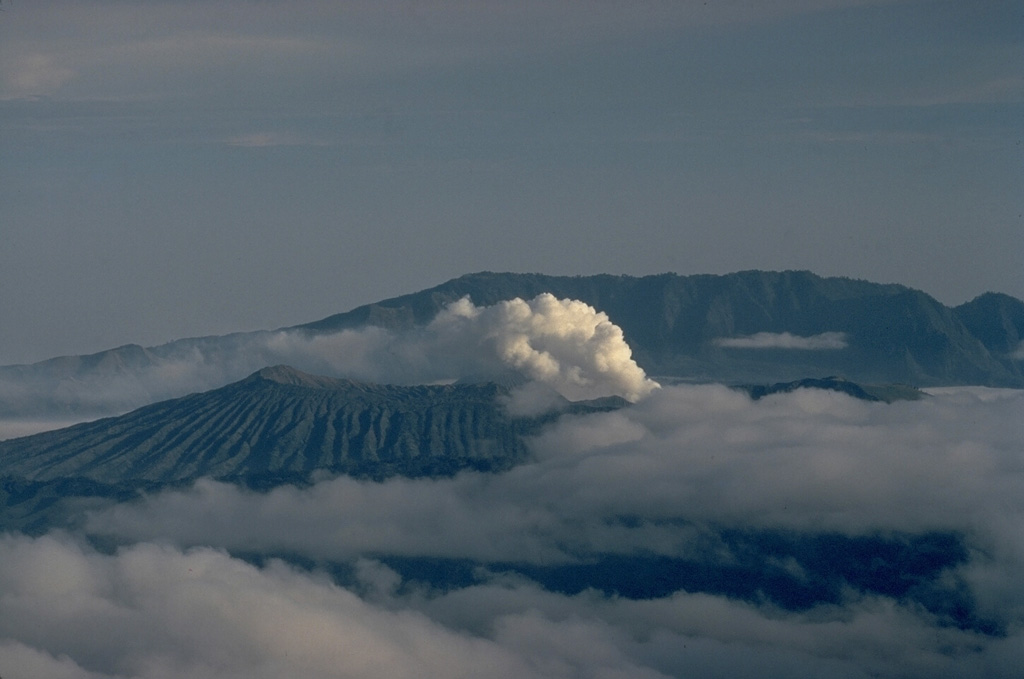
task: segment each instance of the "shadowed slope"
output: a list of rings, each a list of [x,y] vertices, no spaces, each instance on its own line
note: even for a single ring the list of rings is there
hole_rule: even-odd
[[[991,352],[998,354],[1011,354],[1019,349],[1024,338],[1024,302],[1004,294],[987,293],[953,309],[958,318]]]
[[[0,474],[41,481],[80,476],[108,484],[132,480],[168,483],[208,476],[263,485],[306,478],[317,470],[379,478],[396,474],[411,476],[449,474],[464,468],[495,470],[509,467],[527,454],[521,436],[536,430],[540,420],[508,417],[499,400],[508,390],[493,384],[399,387],[312,376],[286,366],[263,369],[246,379],[222,388],[144,407],[132,413],[0,443]]]

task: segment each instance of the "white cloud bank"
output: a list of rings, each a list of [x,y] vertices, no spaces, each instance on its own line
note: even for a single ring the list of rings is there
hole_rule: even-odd
[[[531,443],[536,460],[499,475],[466,473],[450,479],[420,480],[398,478],[375,484],[340,476],[303,491],[287,486],[262,495],[206,480],[187,491],[154,496],[141,505],[122,505],[91,519],[90,528],[137,540],[167,537],[189,544],[216,544],[227,548],[293,551],[321,558],[348,559],[366,552],[495,560],[560,561],[595,552],[647,550],[667,554],[686,554],[688,533],[665,521],[684,519],[695,523],[867,535],[877,531],[951,530],[986,536],[1008,516],[1024,516],[1024,391],[997,390],[998,399],[955,389],[918,402],[866,403],[836,392],[806,389],[752,401],[742,392],[712,385],[663,388],[640,404],[611,413],[566,417]],[[644,519],[636,530],[624,528],[613,519],[626,516]],[[999,536],[1013,543],[1013,533]]]
[[[0,666],[4,674],[20,679],[83,678],[230,678],[270,679],[291,676],[309,679],[347,677],[393,679],[421,677],[540,677],[546,675],[497,642],[451,630],[414,611],[392,611],[364,602],[353,593],[330,584],[324,577],[309,577],[276,562],[261,570],[212,549],[179,550],[151,544],[137,545],[112,556],[103,556],[66,538],[0,538],[0,637]]]
[[[276,679],[280,677],[394,679],[418,677],[651,679],[693,676],[765,677],[1012,677],[1024,659],[1020,635],[992,639],[951,628],[935,627],[921,611],[869,596],[841,608],[789,614],[719,597],[681,592],[655,600],[610,599],[591,592],[568,596],[545,591],[526,581],[495,576],[475,585],[441,593],[415,587],[398,590],[398,575],[371,559],[358,562],[358,582],[351,590],[334,585],[324,574],[302,572],[275,561],[260,569],[212,548],[181,549],[165,545],[137,544],[110,555],[100,554],[67,537],[0,537],[0,665],[5,675],[22,679]]]
[[[782,349],[805,350],[833,350],[846,348],[848,344],[846,334],[841,332],[827,332],[809,336],[802,336],[794,335],[788,332],[778,333],[760,332],[752,335],[739,337],[724,337],[715,339],[714,343],[718,346],[728,348],[753,349]]]
[[[1015,676],[1024,657],[1024,465],[1024,392],[1001,390],[992,397],[974,390],[945,390],[925,400],[888,405],[862,402],[832,391],[804,390],[754,400],[720,386],[664,387],[634,406],[610,413],[565,417],[532,443],[537,460],[500,475],[466,473],[451,479],[362,482],[340,477],[303,490],[285,486],[261,495],[210,481],[90,515],[88,531],[140,543],[114,557],[84,556],[119,574],[132,554],[154,554],[150,541],[170,541],[161,556],[176,566],[147,570],[155,590],[185,586],[191,559],[218,563],[204,573],[247,578],[246,590],[277,601],[277,588],[305,588],[309,615],[327,627],[390,620],[369,632],[387,658],[395,624],[411,650],[395,653],[399,660],[427,648],[407,642],[420,633],[494,657],[494,666],[457,664],[461,650],[438,661],[457,663],[445,675],[499,676],[511,666],[522,676],[747,676],[914,677]],[[963,595],[979,620],[992,621],[999,634],[952,626],[914,602],[851,590],[842,599],[799,612],[692,591],[635,602],[589,590],[573,596],[546,591],[521,577],[490,574],[474,584],[437,592],[412,585],[375,560],[389,555],[557,565],[608,555],[661,555],[704,563],[730,564],[739,558],[719,531],[781,531],[787,535],[900,536],[940,531],[963,539],[964,556],[935,577]],[[216,592],[230,582],[207,584],[212,604],[200,611],[171,606],[183,593],[161,593],[139,618],[164,631],[166,606],[181,618],[206,619],[211,638],[227,637],[224,648],[259,649],[264,633],[249,632],[251,613]],[[349,592],[278,566],[256,571],[204,546],[243,552],[281,553],[358,564],[360,583]],[[26,637],[21,625],[13,639],[60,658],[122,653],[113,644],[77,655]],[[172,629],[153,637],[196,646],[195,659],[215,655],[213,644]],[[101,610],[120,610],[123,584],[101,580]],[[157,642],[137,644],[159,658],[175,656]],[[267,649],[286,665],[295,647]],[[310,640],[306,658],[319,657],[318,637]],[[799,579],[801,562],[778,564]],[[64,576],[67,581],[93,587],[95,579]],[[377,676],[375,668],[352,670],[353,676]],[[326,611],[323,601],[338,601],[338,610]],[[57,613],[43,630],[68,617]],[[28,600],[52,588],[40,584]]]

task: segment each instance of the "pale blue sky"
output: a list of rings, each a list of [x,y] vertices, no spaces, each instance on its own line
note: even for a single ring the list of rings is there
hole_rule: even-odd
[[[913,285],[952,305],[992,289],[1024,298],[1024,9],[1020,2],[864,2],[836,0],[673,2],[404,2],[101,0],[94,2],[5,0],[0,18],[0,365],[132,343],[153,344],[181,337],[296,324],[483,269],[572,274],[720,273],[751,268],[789,268]]]

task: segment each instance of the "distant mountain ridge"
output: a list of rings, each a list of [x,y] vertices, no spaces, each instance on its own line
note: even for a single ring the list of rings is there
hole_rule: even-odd
[[[582,301],[605,313],[622,329],[638,364],[650,374],[692,381],[738,384],[787,382],[818,375],[840,375],[861,383],[903,383],[916,386],[973,385],[1024,388],[1024,355],[1020,354],[1024,332],[1024,301],[992,292],[950,309],[923,292],[900,285],[819,276],[806,271],[745,271],[726,275],[576,276],[483,272],[465,275],[425,290],[363,306],[310,323],[277,330],[185,339],[150,348],[128,345],[86,356],[60,357],[30,365],[0,367],[0,417],[100,414],[120,411],[194,391],[197,385],[175,383],[173,366],[202,357],[201,389],[217,388],[262,367],[285,360],[271,352],[245,356],[255,341],[285,331],[309,337],[373,326],[400,332],[429,323],[444,306],[467,295],[479,307],[518,297],[529,299],[543,292]],[[736,346],[721,341],[760,334],[813,338],[828,334],[843,340],[832,349]],[[140,372],[152,369],[168,380],[140,382]],[[104,389],[93,389],[90,381],[104,380]]]
[[[1024,303],[1008,295],[989,292],[953,309],[956,316],[974,336],[978,338],[987,349],[997,355],[1011,354],[1020,349],[1024,340]]]
[[[993,292],[951,309],[923,292],[895,284],[881,284],[846,278],[824,278],[807,271],[745,271],[726,275],[582,276],[555,276],[482,272],[459,277],[430,289],[364,306],[292,329],[316,334],[369,325],[402,330],[427,323],[444,305],[468,295],[476,305],[488,305],[515,297],[530,298],[543,292],[583,301],[606,313],[622,329],[638,363],[649,373],[689,378],[698,381],[790,381],[817,374],[839,374],[857,381],[907,383],[922,386],[967,384],[1024,388],[1023,364],[1012,356],[1024,335],[1024,301]],[[837,351],[803,351],[788,349],[733,349],[715,344],[721,338],[750,336],[759,333],[789,333],[802,337],[841,332],[848,340],[848,348]]]

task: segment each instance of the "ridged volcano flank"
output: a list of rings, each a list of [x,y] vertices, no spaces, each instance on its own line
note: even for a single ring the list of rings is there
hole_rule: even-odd
[[[0,474],[38,481],[72,477],[85,478],[109,484],[142,481],[162,483],[188,481],[204,476],[240,480],[263,486],[305,477],[317,470],[378,478],[399,474],[413,476],[450,474],[465,468],[492,470],[507,468],[526,456],[523,435],[537,431],[543,420],[510,417],[500,401],[509,390],[494,384],[467,384],[440,386],[402,386],[369,384],[310,375],[286,366],[275,366],[220,389],[159,403],[116,417],[0,443]]]
[[[278,365],[261,369],[249,377],[246,381],[265,381],[283,385],[304,387],[313,389],[336,390],[364,386],[353,380],[331,378],[309,374],[287,365]]]

